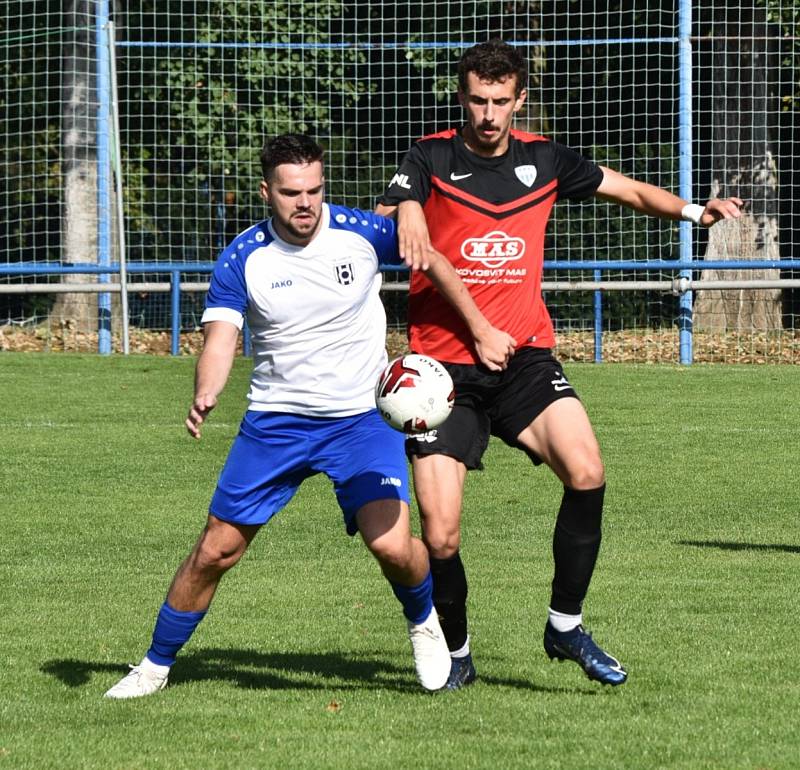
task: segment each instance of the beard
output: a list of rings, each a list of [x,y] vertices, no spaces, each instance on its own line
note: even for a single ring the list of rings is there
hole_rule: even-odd
[[[310,209],[306,212],[312,219],[297,221],[292,217],[285,221],[280,222],[288,234],[299,241],[309,241],[316,231],[319,225],[321,216],[321,212]]]

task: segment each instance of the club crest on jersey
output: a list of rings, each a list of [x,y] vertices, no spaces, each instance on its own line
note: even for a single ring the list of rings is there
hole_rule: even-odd
[[[470,238],[464,241],[461,246],[461,254],[466,260],[484,263],[485,267],[496,268],[501,266],[508,262],[518,260],[522,257],[525,251],[525,241],[518,237],[510,236],[501,231],[493,231],[480,238]]]
[[[533,165],[523,165],[515,168],[515,174],[520,181],[528,187],[532,186],[537,176],[537,168]]]
[[[354,275],[352,263],[343,263],[335,266],[336,280],[343,285],[348,285],[354,282]]]

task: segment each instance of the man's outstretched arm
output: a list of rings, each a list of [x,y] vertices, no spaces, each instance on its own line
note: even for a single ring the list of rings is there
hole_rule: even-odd
[[[595,193],[595,197],[622,205],[651,216],[676,220],[690,220],[708,228],[722,219],[735,219],[741,216],[742,199],[734,197],[710,200],[703,206],[689,203],[671,192],[647,183],[639,181],[608,168],[600,166],[603,172],[603,179]]]

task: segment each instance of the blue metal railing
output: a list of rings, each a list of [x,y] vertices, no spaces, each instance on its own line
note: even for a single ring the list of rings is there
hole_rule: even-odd
[[[563,260],[544,260],[544,271],[592,271],[595,283],[602,280],[602,271],[622,271],[639,272],[646,271],[677,272],[682,277],[691,278],[693,272],[704,270],[800,270],[800,259],[766,260],[689,260],[689,267],[683,259],[675,260],[647,260],[637,261],[591,260],[585,261]],[[169,276],[170,300],[171,354],[178,355],[180,350],[181,312],[181,275],[194,273],[209,274],[214,270],[214,262],[155,262],[151,263],[134,263],[126,265],[128,274],[161,274]],[[108,281],[121,270],[119,264],[97,265],[93,264],[65,265],[55,262],[22,262],[10,264],[0,264],[0,276],[25,275],[61,275],[74,274],[97,275]],[[594,289],[593,296],[594,361],[598,363],[602,362],[602,344],[603,322],[602,289]],[[692,346],[691,315],[687,329],[681,315],[679,322],[682,345],[685,331],[689,338],[687,349],[691,356]],[[243,332],[243,347],[245,355],[249,355],[251,346],[249,331],[245,325]],[[406,268],[395,265],[381,265],[383,270],[402,271]],[[690,364],[692,359],[684,360],[683,346],[681,352],[681,363]],[[136,282],[128,284],[129,291],[136,291]],[[103,355],[110,352],[110,329],[109,325],[109,350],[99,350]],[[681,314],[684,306],[681,302]]]

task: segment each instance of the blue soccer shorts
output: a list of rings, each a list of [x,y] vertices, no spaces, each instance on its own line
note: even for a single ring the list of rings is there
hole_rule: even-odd
[[[390,428],[375,409],[357,415],[338,418],[320,418],[288,413],[247,411],[221,473],[209,507],[210,513],[222,520],[243,525],[262,525],[287,505],[303,481],[318,473],[325,473],[332,481],[348,534],[353,535],[358,531],[354,515],[366,504],[375,500],[394,499],[409,503],[407,463],[403,447],[404,435]]]

